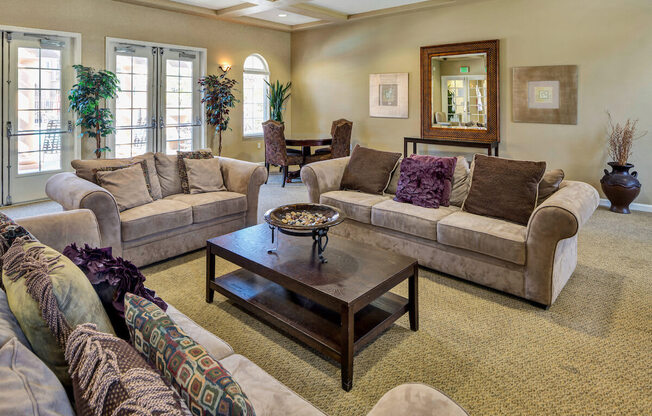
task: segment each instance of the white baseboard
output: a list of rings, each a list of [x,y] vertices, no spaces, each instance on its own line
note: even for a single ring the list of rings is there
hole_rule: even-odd
[[[645,212],[652,212],[652,205],[649,204],[633,203],[631,204],[630,205],[630,209],[633,210]],[[610,203],[608,199],[602,198],[600,200],[600,204],[598,205],[602,206],[609,207]]]

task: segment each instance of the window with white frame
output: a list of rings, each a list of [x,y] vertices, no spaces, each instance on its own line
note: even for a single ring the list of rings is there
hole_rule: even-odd
[[[257,54],[254,54],[247,57],[244,63],[243,80],[243,128],[244,136],[262,136],[263,132],[261,124],[269,118],[269,102],[267,96],[267,86],[266,81],[269,82],[269,68],[263,57]]]

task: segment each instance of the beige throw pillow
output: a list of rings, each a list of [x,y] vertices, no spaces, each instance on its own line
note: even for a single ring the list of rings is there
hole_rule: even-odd
[[[224,191],[227,189],[224,185],[223,179],[220,167],[220,163],[218,158],[204,159],[193,159],[185,158],[183,161],[187,175],[190,194],[195,194],[209,192]]]
[[[125,168],[113,171],[97,171],[96,176],[99,185],[103,187],[113,195],[120,211],[126,210],[138,206],[153,202],[153,200],[149,193],[144,175],[140,164],[136,164]]]
[[[450,205],[457,206],[461,206],[468,193],[469,187],[470,170],[468,162],[464,156],[458,156],[453,177],[451,194],[450,199]]]
[[[161,188],[162,198],[171,195],[183,193],[181,185],[181,179],[179,173],[177,158],[177,155],[170,155],[160,152],[155,154],[156,169]]]

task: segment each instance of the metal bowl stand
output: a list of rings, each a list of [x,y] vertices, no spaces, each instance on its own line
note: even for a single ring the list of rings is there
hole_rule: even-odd
[[[272,244],[273,248],[268,249],[267,253],[276,253],[278,248],[278,236],[275,236],[277,230],[283,234],[299,237],[311,237],[317,246],[319,259],[321,263],[327,263],[327,260],[323,254],[328,244],[329,239],[327,234],[330,227],[319,228],[307,231],[297,231],[289,230],[270,225]]]

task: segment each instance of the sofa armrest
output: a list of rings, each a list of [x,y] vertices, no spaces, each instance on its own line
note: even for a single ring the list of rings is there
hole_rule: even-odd
[[[599,195],[596,189],[590,185],[582,182],[564,181],[560,184],[560,189],[535,209],[528,222],[526,244],[527,250],[525,290],[525,297],[548,306],[551,304],[561,288],[554,288],[555,284],[565,285],[565,281],[556,283],[553,278],[553,270],[559,241],[576,237],[579,230],[599,205]]]
[[[46,182],[46,193],[48,197],[62,205],[65,210],[88,209],[93,212],[99,225],[102,247],[112,247],[114,256],[121,256],[122,254],[120,214],[114,197],[105,189],[70,172],[55,174]]]
[[[258,199],[260,187],[267,179],[267,173],[265,168],[255,163],[224,157],[219,157],[223,177],[226,188],[230,191],[245,194],[247,198],[246,226],[251,226],[257,224]]]
[[[467,412],[453,400],[443,393],[425,384],[413,383],[398,386],[389,391],[380,399],[367,416],[429,416],[433,415],[442,416],[468,416]]]
[[[37,239],[41,242],[57,251],[62,252],[65,247],[73,242],[79,245],[87,244],[92,247],[97,247],[101,246],[101,237],[99,225],[93,212],[87,209],[80,209],[17,219],[17,223],[25,228]]]
[[[309,197],[311,203],[319,203],[320,195],[323,193],[340,189],[340,185],[343,174],[350,157],[345,157],[311,163],[305,166],[301,170],[301,176],[302,182],[307,186]]]

